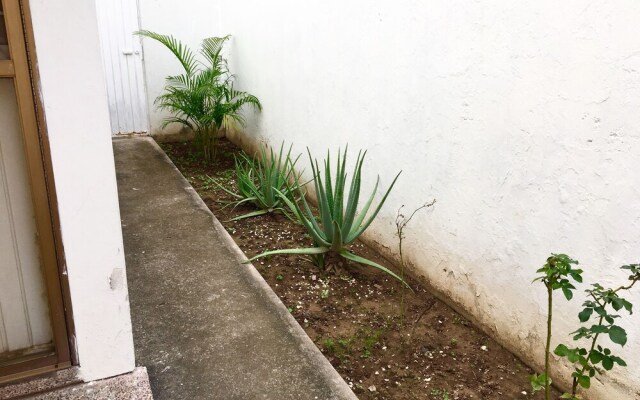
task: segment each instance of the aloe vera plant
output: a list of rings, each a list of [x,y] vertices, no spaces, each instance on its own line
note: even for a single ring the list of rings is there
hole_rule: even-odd
[[[324,268],[325,255],[332,253],[336,254],[348,260],[373,267],[381,270],[408,286],[404,280],[386,267],[348,251],[346,247],[355,240],[367,229],[379,212],[400,174],[398,173],[380,201],[375,207],[371,208],[379,183],[379,176],[371,194],[358,214],[358,203],[360,199],[362,168],[366,152],[359,152],[356,160],[350,185],[347,186],[347,174],[346,170],[347,154],[347,148],[344,153],[338,152],[335,175],[335,181],[332,176],[330,153],[324,161],[324,179],[322,176],[318,161],[313,159],[308,150],[312,170],[316,196],[318,201],[318,216],[314,214],[305,197],[299,183],[297,190],[300,196],[298,201],[290,199],[285,192],[278,191],[279,195],[302,225],[306,228],[314,243],[314,247],[306,248],[284,249],[268,251],[253,257],[249,261],[265,256],[281,254],[288,254],[311,255],[318,266]]]
[[[256,161],[243,152],[235,160],[235,171],[239,194],[229,190],[212,178],[208,179],[237,200],[230,203],[235,207],[245,203],[252,203],[258,210],[230,219],[237,220],[258,216],[273,212],[281,212],[287,215],[282,198],[293,199],[298,190],[297,180],[295,178],[295,166],[300,156],[292,160],[291,153],[291,145],[285,154],[283,142],[277,155],[271,147],[268,152],[265,145],[260,147],[259,157]]]

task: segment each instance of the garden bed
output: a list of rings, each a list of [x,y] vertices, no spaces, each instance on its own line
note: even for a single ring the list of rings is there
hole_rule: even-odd
[[[299,256],[271,256],[254,261],[255,266],[311,338],[361,399],[518,399],[543,398],[531,395],[527,376],[533,372],[509,352],[423,288],[414,279],[406,278],[416,293],[403,289],[402,285],[379,270],[343,261],[338,274],[323,275],[309,260]],[[266,250],[310,246],[312,241],[303,228],[278,213],[229,222],[232,218],[254,210],[249,206],[224,207],[230,196],[207,180],[207,176],[214,177],[228,189],[235,190],[233,155],[240,151],[229,141],[221,140],[216,163],[210,166],[196,156],[190,143],[165,143],[162,147],[249,258]],[[396,270],[388,261],[357,240],[350,248],[353,252]],[[405,313],[400,312],[404,295]]]

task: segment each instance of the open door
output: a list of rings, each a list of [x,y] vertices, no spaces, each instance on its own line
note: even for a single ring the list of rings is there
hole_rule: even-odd
[[[57,251],[55,244],[51,186],[47,186],[46,156],[38,127],[34,93],[28,59],[22,4],[21,0],[0,0],[0,383],[27,376],[66,367],[71,364],[66,320]]]

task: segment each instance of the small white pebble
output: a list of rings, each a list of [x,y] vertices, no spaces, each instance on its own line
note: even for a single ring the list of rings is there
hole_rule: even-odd
[[[484,351],[488,351],[488,349],[486,345],[482,345],[484,346],[481,346],[481,350]]]
[[[368,390],[371,392],[376,392],[377,389],[376,389],[375,385],[372,385],[368,387]]]

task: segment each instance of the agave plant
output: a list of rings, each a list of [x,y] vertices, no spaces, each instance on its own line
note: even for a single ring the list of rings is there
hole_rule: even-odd
[[[358,238],[368,227],[377,215],[400,174],[398,173],[377,206],[370,212],[379,182],[379,176],[372,192],[361,211],[357,212],[361,189],[361,173],[366,151],[358,153],[349,187],[347,189],[347,174],[346,170],[347,148],[342,155],[338,150],[335,177],[335,181],[332,179],[330,153],[324,161],[324,181],[317,160],[313,159],[308,150],[314,181],[315,191],[318,202],[318,216],[314,214],[301,190],[302,185],[298,185],[300,201],[292,200],[285,193],[279,192],[280,196],[313,239],[314,247],[276,250],[268,251],[253,257],[249,261],[266,256],[280,254],[296,254],[312,256],[317,265],[324,269],[325,255],[330,254],[336,254],[348,260],[373,267],[381,270],[400,281],[408,287],[407,283],[395,273],[380,264],[354,254],[347,250],[347,246]]]
[[[201,150],[206,161],[215,159],[216,141],[223,128],[229,128],[237,124],[244,127],[245,121],[241,113],[242,106],[248,104],[260,111],[261,105],[258,99],[253,95],[234,89],[234,76],[229,72],[226,59],[221,54],[224,44],[231,36],[204,38],[199,54],[205,59],[200,62],[192,50],[174,37],[143,30],[136,34],[156,40],[169,49],[179,61],[185,73],[166,77],[165,92],[154,101],[159,108],[170,112],[171,116],[165,119],[162,126],[163,128],[172,123],[178,123],[192,130],[195,135],[195,143]]]
[[[234,207],[246,203],[252,203],[258,210],[231,219],[232,221],[262,215],[273,212],[281,212],[287,215],[282,198],[293,199],[298,189],[297,181],[295,177],[295,166],[300,156],[292,159],[290,146],[288,152],[284,154],[284,143],[282,143],[278,155],[271,147],[267,153],[266,145],[261,146],[258,161],[254,160],[243,152],[235,160],[235,171],[239,193],[234,193],[210,177],[211,181],[227,193],[238,200],[231,202]]]

